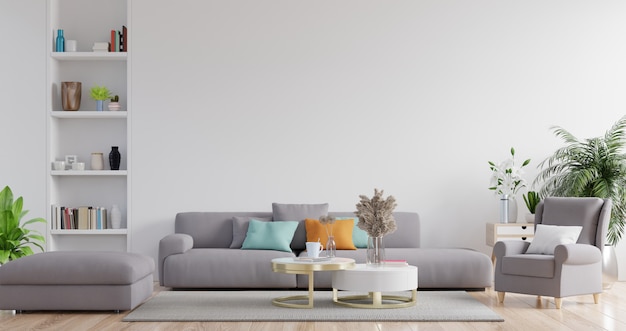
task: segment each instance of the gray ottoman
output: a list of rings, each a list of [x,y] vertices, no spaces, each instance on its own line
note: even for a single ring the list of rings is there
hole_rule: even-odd
[[[18,259],[0,266],[0,310],[112,310],[116,311],[132,309],[151,296],[153,291],[153,274],[155,267],[153,259],[140,254],[120,252],[97,252],[60,251],[40,253]]]

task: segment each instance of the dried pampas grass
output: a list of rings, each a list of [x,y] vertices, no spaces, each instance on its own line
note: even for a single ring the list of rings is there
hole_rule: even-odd
[[[371,199],[364,195],[359,195],[360,201],[356,206],[357,210],[355,214],[359,219],[357,226],[361,229],[367,232],[370,237],[380,237],[393,232],[397,229],[396,223],[393,215],[393,211],[397,205],[394,197],[390,196],[386,199],[383,198],[383,190],[375,189],[375,194]]]

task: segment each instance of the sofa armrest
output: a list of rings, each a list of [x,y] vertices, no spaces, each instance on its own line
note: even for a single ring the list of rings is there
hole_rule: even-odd
[[[190,235],[178,233],[174,233],[167,236],[160,240],[159,245],[159,264],[158,262],[159,280],[160,284],[163,285],[164,278],[163,271],[164,261],[168,256],[176,254],[180,254],[184,253],[189,250],[193,247],[193,239]]]
[[[517,241],[511,240],[509,241],[499,241],[495,244],[493,249],[493,253],[498,261],[502,257],[508,255],[523,254],[527,249],[530,243],[525,241]]]
[[[560,245],[556,246],[554,254],[556,264],[578,265],[583,265],[596,263],[602,261],[602,253],[596,246],[585,244],[567,244],[565,245]]]

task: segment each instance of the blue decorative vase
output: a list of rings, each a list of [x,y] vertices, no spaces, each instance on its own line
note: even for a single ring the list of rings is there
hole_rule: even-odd
[[[55,49],[56,52],[64,52],[65,50],[65,42],[63,29],[58,29],[57,34]]]
[[[99,111],[103,111],[103,105],[104,101],[102,100],[96,100],[96,110]]]

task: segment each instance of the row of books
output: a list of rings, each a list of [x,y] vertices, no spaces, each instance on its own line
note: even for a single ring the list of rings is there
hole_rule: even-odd
[[[80,206],[82,207],[69,207],[54,205],[53,204],[51,214],[51,229],[76,229],[80,230],[101,229],[105,229],[109,228],[108,224],[107,209],[102,207]]]
[[[111,30],[110,52],[127,52],[128,37],[127,30],[126,26],[122,26],[122,30]]]

